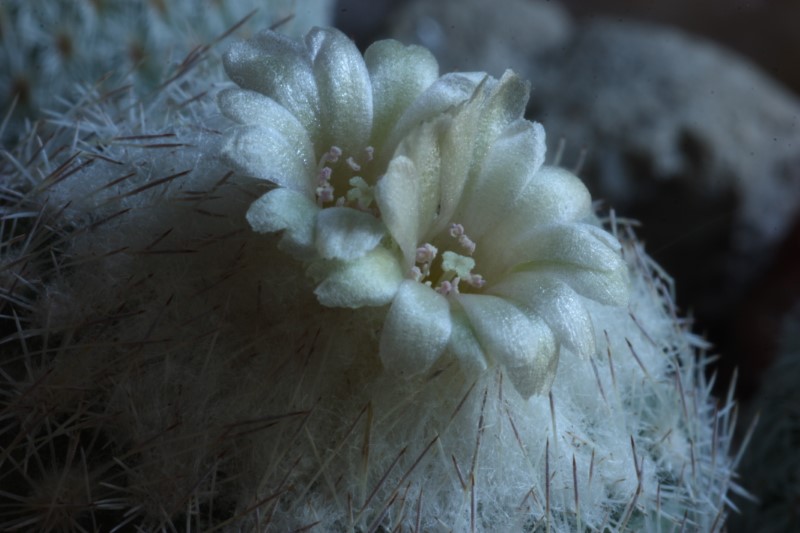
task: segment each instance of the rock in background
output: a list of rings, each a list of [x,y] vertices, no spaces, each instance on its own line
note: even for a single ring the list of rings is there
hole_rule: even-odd
[[[401,40],[407,42],[418,42],[431,50],[440,62],[443,71],[484,71],[496,77],[509,68],[530,79],[537,71],[536,63],[545,56],[567,46],[573,33],[573,22],[565,10],[556,4],[523,0],[502,0],[498,2],[463,1],[459,0],[427,1],[412,2],[394,17],[393,32]]]

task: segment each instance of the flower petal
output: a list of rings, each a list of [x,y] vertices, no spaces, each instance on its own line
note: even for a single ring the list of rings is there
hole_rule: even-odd
[[[490,147],[480,173],[473,179],[467,182],[458,207],[453,217],[467,228],[472,239],[477,240],[492,226],[498,223],[498,214],[512,211],[520,196],[543,163],[546,150],[544,129],[540,124],[521,119],[512,123],[493,143]]]
[[[313,71],[320,98],[320,120],[322,127],[319,133],[318,153],[322,153],[333,145],[340,147],[345,153],[353,153],[366,147],[370,136],[373,119],[372,89],[367,69],[361,54],[353,42],[341,32],[332,28],[314,28],[306,35],[306,44],[311,56]]]
[[[321,304],[330,307],[341,307],[356,308],[364,306],[381,306],[391,302],[404,278],[397,256],[383,247],[378,248],[352,261],[319,261],[312,263],[308,270],[308,275],[314,279],[321,282],[314,291]]]
[[[512,274],[497,284],[492,285],[489,289],[490,293],[506,298],[517,303],[523,308],[542,318],[552,330],[561,344],[570,351],[584,357],[592,356],[595,351],[595,338],[592,320],[582,300],[565,282],[554,276],[539,272],[520,272]]]
[[[253,230],[262,233],[267,233],[285,230],[284,234],[279,244],[281,249],[301,259],[311,258],[315,255],[314,242],[314,221],[319,209],[314,202],[302,193],[283,188],[277,188],[263,195],[251,205],[247,212],[246,217]]]
[[[412,160],[404,156],[395,157],[390,163],[387,172],[377,183],[375,189],[375,197],[383,220],[390,233],[403,252],[406,265],[413,266],[417,246],[421,244],[422,233],[433,221],[438,200],[438,158],[435,154],[423,154],[418,160],[424,172],[420,174]],[[426,144],[425,149],[435,151],[435,144]],[[422,128],[430,128],[430,124],[425,124]]]
[[[327,259],[339,259],[348,260],[357,258],[376,247],[385,234],[385,226],[371,214],[346,207],[331,207],[320,211],[316,223],[316,246],[321,257]]]
[[[505,299],[489,295],[460,294],[457,299],[468,316],[475,334],[488,356],[507,367],[510,376],[520,394],[527,398],[531,395],[546,392],[554,379],[558,355],[558,346],[551,330],[541,319],[528,315]]]
[[[232,120],[240,124],[263,125],[281,131],[285,135],[304,147],[308,147],[309,158],[313,159],[314,152],[305,127],[290,111],[274,100],[257,92],[236,88],[221,90],[217,97],[217,102],[222,113]]]
[[[390,234],[398,244],[404,256],[405,264],[413,266],[415,251],[419,240],[420,218],[418,197],[420,178],[413,162],[405,156],[398,156],[391,161],[386,173],[378,182],[375,187],[375,198],[380,210],[382,218]]]
[[[380,343],[380,356],[384,366],[391,373],[407,377],[426,372],[442,353],[447,345],[452,329],[449,304],[445,298],[430,288],[412,280],[405,280],[400,286],[385,321]]]
[[[241,174],[270,181],[284,187],[301,192],[313,197],[313,178],[314,166],[313,159],[309,158],[308,147],[298,143],[296,139],[286,135],[280,131],[266,126],[245,125],[233,127],[226,132],[222,141],[220,153],[225,162]]]
[[[558,348],[552,357],[536,359],[532,365],[525,365],[518,367],[506,367],[506,372],[515,388],[522,397],[527,399],[534,395],[541,395],[547,393],[551,388],[556,376],[559,358]]]
[[[236,83],[243,88],[256,91],[272,98],[291,112],[305,127],[313,138],[319,127],[316,118],[320,110],[317,88],[307,50],[300,42],[272,31],[264,31],[247,41],[234,44],[223,56],[223,62],[226,73]]]
[[[469,101],[459,108],[453,117],[452,123],[442,141],[441,149],[443,161],[441,177],[442,185],[440,220],[436,228],[436,234],[450,222],[462,222],[453,218],[462,200],[462,195],[466,187],[478,177],[485,160],[488,149],[495,140],[511,124],[521,119],[527,102],[529,86],[511,71],[507,71],[499,81],[486,78],[476,89]]]
[[[605,305],[622,306],[627,305],[629,300],[630,286],[627,263],[621,262],[618,267],[607,271],[590,270],[572,265],[540,263],[526,265],[524,272],[528,272],[547,276],[553,279],[558,279],[569,285],[576,293]]]
[[[467,376],[477,376],[487,369],[488,365],[485,353],[474,332],[468,318],[464,312],[460,310],[451,311],[452,330],[448,344],[448,349],[457,359]]]
[[[581,180],[565,169],[545,166],[535,173],[521,193],[513,209],[507,211],[498,224],[485,234],[485,242],[503,245],[507,240],[507,236],[541,225],[581,220],[592,214],[590,193]]]
[[[476,130],[473,134],[475,146],[474,160],[478,165],[482,165],[488,148],[509,125],[522,118],[529,98],[530,84],[521,78],[511,70],[506,70],[501,78],[495,84],[486,86],[485,100],[478,102],[481,112],[481,119]]]
[[[416,98],[438,78],[439,69],[438,64],[433,56],[426,48],[414,45],[406,46],[394,40],[384,40],[373,43],[365,52],[364,58],[370,77],[372,88],[374,110],[372,146],[383,146],[385,139],[402,114]]]
[[[449,73],[440,77],[419,96],[405,111],[401,116],[388,138],[383,149],[389,153],[380,153],[381,157],[387,158],[391,156],[395,148],[410,131],[421,123],[454,107],[469,99],[479,84],[488,76],[484,73]]]
[[[623,268],[624,263],[620,253],[621,247],[610,234],[601,228],[590,224],[573,223],[542,226],[534,226],[530,228],[517,228],[517,232],[507,236],[499,243],[483,238],[476,254],[476,262],[481,265],[483,276],[496,278],[512,268],[527,269],[525,264],[542,262],[548,264],[556,263],[576,266],[581,268],[609,272]]]

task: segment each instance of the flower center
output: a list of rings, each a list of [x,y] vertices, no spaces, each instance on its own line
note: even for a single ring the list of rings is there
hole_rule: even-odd
[[[330,150],[321,156],[317,168],[317,186],[315,190],[317,204],[321,207],[345,206],[368,212],[378,216],[377,208],[374,204],[374,187],[363,177],[373,161],[374,150],[373,146],[367,146],[360,154],[354,155],[345,154],[338,146],[331,146]]]
[[[481,289],[485,284],[485,280],[481,275],[473,272],[475,265],[475,260],[471,257],[476,248],[476,244],[467,236],[461,224],[451,224],[449,234],[456,242],[463,254],[456,253],[450,250],[443,251],[441,255],[436,247],[429,243],[425,243],[416,250],[416,264],[411,270],[412,275],[415,280],[435,289],[439,293],[445,295],[453,293],[457,294],[465,289],[465,292],[472,292],[471,289]]]

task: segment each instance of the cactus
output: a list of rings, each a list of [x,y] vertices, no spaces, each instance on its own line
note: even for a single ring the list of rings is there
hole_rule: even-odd
[[[2,530],[109,530],[130,525],[146,530],[343,531],[443,530],[572,531],[721,531],[733,472],[731,437],[736,417],[731,395],[717,405],[705,376],[708,346],[675,311],[671,279],[649,258],[625,221],[581,212],[592,236],[610,247],[623,268],[627,307],[575,294],[591,325],[578,336],[560,332],[554,319],[524,338],[553,335],[557,357],[546,358],[547,385],[533,390],[520,386],[516,368],[496,355],[504,348],[476,313],[452,328],[447,347],[434,354],[410,353],[430,363],[412,376],[390,367],[381,341],[401,293],[392,293],[390,300],[343,308],[318,297],[320,280],[331,280],[330,259],[285,253],[287,235],[254,232],[246,213],[275,185],[231,166],[230,140],[235,123],[219,112],[214,94],[225,87],[217,63],[197,58],[148,96],[93,87],[67,112],[31,131],[0,163],[3,187],[0,226],[2,369],[0,479],[4,479]],[[476,108],[469,103],[486,81],[468,89],[467,100],[437,111],[432,124],[445,129]],[[400,235],[389,222],[378,243],[394,261],[406,261]],[[606,278],[589,272],[578,280],[598,295]],[[478,342],[483,365],[464,365],[466,349]],[[468,253],[436,267],[459,275]],[[427,248],[420,245],[407,265],[424,269]],[[472,239],[464,228],[451,227],[454,247]],[[560,259],[581,252],[571,240],[568,244]],[[411,128],[406,147],[427,130]],[[401,156],[413,162],[425,144]],[[456,298],[452,291],[431,291],[438,298]],[[421,281],[401,269],[401,275],[425,288]],[[409,351],[426,347],[410,341]]]

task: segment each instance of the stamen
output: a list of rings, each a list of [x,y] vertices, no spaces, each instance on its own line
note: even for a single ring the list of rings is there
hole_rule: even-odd
[[[347,165],[354,171],[360,171],[361,169],[360,165],[357,164],[352,156],[351,156],[346,159],[346,160]]]
[[[416,253],[416,262],[422,264],[430,264],[434,259],[438,253],[438,249],[429,243],[425,243],[422,247],[417,248]]]
[[[366,156],[366,162],[370,162],[373,160],[374,154],[374,149],[372,146],[368,146],[364,149]]]
[[[463,234],[458,237],[458,241],[461,247],[464,248],[468,255],[473,255],[476,248],[476,245],[467,235]]]
[[[330,185],[330,179],[332,175],[332,170],[328,167],[324,167],[319,171],[318,176],[318,183],[320,186],[325,185]]]
[[[315,191],[316,193],[317,201],[320,206],[325,203],[333,200],[334,196],[334,190],[330,182],[332,172],[330,168],[326,167],[321,169],[318,174],[318,186]]]
[[[464,227],[460,224],[453,223],[450,227],[449,233],[453,238],[457,238],[460,245],[467,253],[469,255],[473,255],[476,248],[476,245],[465,233]]]
[[[334,163],[338,162],[339,157],[342,155],[342,149],[336,146],[334,144],[326,155],[325,153],[326,159],[329,162]]]
[[[466,283],[472,287],[480,289],[484,286],[486,282],[484,278],[479,274],[471,274],[470,276],[464,279],[465,283]]]
[[[334,200],[334,190],[332,186],[328,183],[316,188],[316,194],[318,201],[320,205]]]
[[[440,285],[435,289],[438,293],[446,296],[450,294],[459,294],[458,285],[460,281],[460,277],[456,277],[451,281],[442,281]]]

